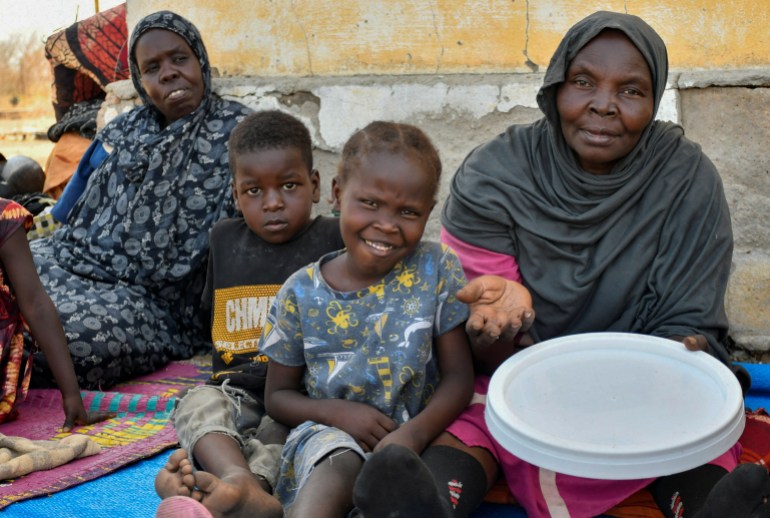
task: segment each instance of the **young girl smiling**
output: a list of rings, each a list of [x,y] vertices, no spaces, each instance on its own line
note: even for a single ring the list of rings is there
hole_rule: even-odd
[[[408,462],[417,456],[467,404],[472,394],[472,362],[464,327],[468,309],[453,296],[466,280],[453,251],[437,243],[420,242],[435,200],[441,169],[440,159],[430,140],[415,126],[376,121],[353,135],[344,148],[333,193],[346,249],[325,256],[286,281],[273,306],[260,348],[270,358],[266,390],[267,410],[274,419],[294,428],[283,451],[281,473],[276,492],[290,516],[341,517],[353,507],[353,486],[369,452],[395,448]],[[413,494],[438,494],[433,483],[414,489]],[[415,504],[405,494],[404,506]]]

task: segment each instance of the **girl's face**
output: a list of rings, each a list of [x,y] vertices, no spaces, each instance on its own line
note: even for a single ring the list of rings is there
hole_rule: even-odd
[[[581,166],[587,172],[599,175],[608,173],[616,163],[627,155],[636,146],[644,130],[653,119],[654,95],[651,76],[648,65],[642,55],[626,36],[617,31],[604,31],[581,49],[569,65],[564,82],[557,88],[556,101],[563,136],[576,155]]]
[[[343,182],[333,185],[335,208],[340,211],[340,227],[346,250],[344,257],[347,280],[351,285],[368,286],[375,283],[385,276],[396,264],[413,251],[420,241],[434,204],[435,178],[418,159],[401,153],[375,152],[364,156],[358,167],[351,171]]]
[[[201,103],[205,89],[200,64],[197,57],[185,40],[175,33],[164,29],[152,29],[143,34],[136,43],[134,54],[139,71],[142,85],[154,105],[162,114],[167,125],[193,112]]]

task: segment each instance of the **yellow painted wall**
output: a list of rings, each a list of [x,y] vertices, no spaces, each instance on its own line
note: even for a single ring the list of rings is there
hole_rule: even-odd
[[[128,0],[128,20],[130,28],[144,15],[160,9],[174,10],[192,20],[202,32],[213,62],[223,75],[316,76],[369,74],[436,74],[515,72],[529,72],[536,67],[542,72],[562,35],[576,21],[596,10],[624,11],[641,16],[659,32],[668,45],[672,69],[740,69],[770,66],[770,0],[371,0],[153,0]]]

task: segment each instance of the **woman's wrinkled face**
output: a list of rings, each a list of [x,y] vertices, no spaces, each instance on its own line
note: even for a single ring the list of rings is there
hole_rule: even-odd
[[[653,119],[654,95],[652,80],[648,65],[641,53],[622,32],[610,30],[602,32],[579,51],[569,65],[564,82],[557,88],[556,101],[563,136],[584,170],[590,173],[599,175],[608,173],[617,162],[625,157],[638,143],[644,130]]]
[[[185,40],[174,32],[162,29],[152,29],[143,34],[136,43],[134,55],[140,75],[142,85],[154,105],[164,117],[165,123],[169,124],[193,112],[200,104],[203,98],[205,89],[200,64],[197,57]]]

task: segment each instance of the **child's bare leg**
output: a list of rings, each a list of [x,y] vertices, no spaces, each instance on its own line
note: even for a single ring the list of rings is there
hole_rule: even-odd
[[[166,464],[156,477],[155,482],[155,489],[157,494],[163,499],[174,496],[186,496],[195,498],[199,500],[201,495],[193,490],[195,483],[193,475],[193,468],[189,460],[187,451],[183,449],[177,449],[169,458]]]
[[[348,450],[335,450],[317,464],[308,478],[307,482],[300,490],[288,514],[290,518],[305,518],[311,516],[315,518],[338,518],[347,514],[353,508],[352,495],[354,483],[363,464],[361,457],[355,452]]]
[[[252,473],[238,443],[232,438],[224,434],[212,433],[205,435],[195,443],[194,455],[203,470],[194,473],[195,484],[201,495],[200,502],[216,516],[234,517],[279,518],[283,515],[282,508],[277,499],[270,494],[271,489],[267,483]]]

